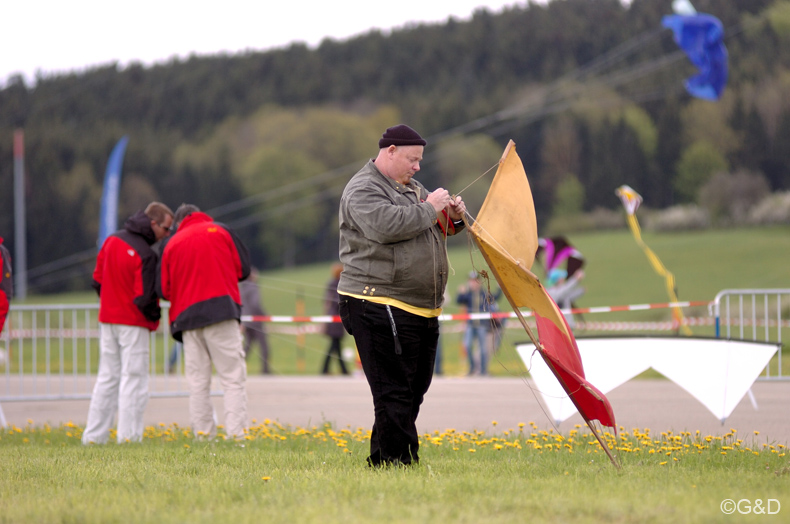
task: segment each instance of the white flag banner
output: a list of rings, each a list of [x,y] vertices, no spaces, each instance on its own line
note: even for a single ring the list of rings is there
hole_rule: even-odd
[[[723,423],[732,412],[779,348],[775,343],[684,337],[614,337],[576,339],[587,380],[605,394],[648,369],[652,368],[677,384],[697,399]],[[573,415],[577,410],[541,357],[535,353],[533,343],[516,345],[517,352],[529,371],[554,421],[558,424]]]

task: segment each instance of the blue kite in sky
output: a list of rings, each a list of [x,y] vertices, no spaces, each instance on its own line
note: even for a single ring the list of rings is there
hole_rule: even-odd
[[[723,35],[723,27],[721,21],[712,15],[694,13],[666,15],[662,19],[662,25],[672,30],[674,34],[674,38],[679,47],[685,52],[689,59],[699,70],[698,74],[689,78],[685,82],[685,86],[690,95],[709,100],[718,100],[726,86],[728,74],[727,51],[722,41]]]

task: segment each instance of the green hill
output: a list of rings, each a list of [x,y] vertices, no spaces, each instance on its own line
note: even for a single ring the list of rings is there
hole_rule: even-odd
[[[790,288],[790,273],[787,269],[787,251],[790,227],[764,228],[667,233],[643,233],[643,239],[675,276],[680,301],[712,301],[720,290],[751,288]],[[628,230],[571,235],[568,239],[581,250],[586,259],[584,283],[588,292],[578,302],[578,307],[596,307],[668,302],[663,278],[655,273]],[[329,264],[316,264],[295,269],[263,272],[259,281],[265,307],[270,314],[294,315],[298,299],[303,301],[305,314],[321,315],[321,298],[329,273]],[[292,336],[272,334],[274,349],[276,367],[295,369],[298,357],[306,359],[306,370],[318,369],[325,343],[321,336],[308,336],[300,348]],[[452,299],[445,313],[454,313],[459,310],[452,301],[457,288],[465,282],[466,276],[472,268],[486,269],[481,255],[461,238],[449,250],[453,271],[448,287]],[[502,348],[491,364],[492,374],[521,373],[523,367],[513,348],[513,344],[526,340],[527,336],[521,328],[506,329]],[[443,331],[445,371],[450,374],[464,374],[466,367],[461,345],[460,322],[446,322]],[[671,319],[670,309],[655,309],[646,311],[592,314],[583,316],[586,321],[662,321]],[[683,310],[687,317],[708,317],[705,306]],[[713,336],[712,326],[693,327],[694,335]],[[603,332],[577,332],[578,336],[600,336]],[[542,278],[542,269],[537,263],[533,271]],[[508,306],[503,298],[500,302],[504,310]],[[251,369],[256,370],[257,363],[250,363]],[[345,345],[354,346],[349,337]]]

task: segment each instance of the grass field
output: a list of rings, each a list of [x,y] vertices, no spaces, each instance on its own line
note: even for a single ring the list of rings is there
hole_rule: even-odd
[[[665,234],[643,233],[643,239],[675,276],[680,301],[711,301],[720,290],[752,288],[790,288],[787,247],[790,243],[790,227],[702,231]],[[586,257],[584,284],[588,292],[578,301],[578,307],[611,306],[669,302],[664,280],[654,272],[645,255],[627,230],[572,235],[568,238]],[[264,272],[260,280],[264,305],[270,314],[293,315],[301,307],[309,315],[320,314],[323,289],[329,274],[329,264],[317,264],[298,268]],[[299,354],[304,355],[306,370],[319,370],[326,343],[319,337],[305,339],[299,348],[294,338],[275,335],[269,337],[275,349],[274,364],[286,373],[298,370],[295,366]],[[453,299],[471,269],[486,270],[481,254],[462,237],[455,240],[449,250],[453,270],[448,285],[451,302],[444,310],[448,313],[458,312]],[[447,374],[458,375],[466,373],[459,323],[446,323],[443,332],[444,360]],[[528,339],[521,328],[505,330],[503,345],[491,368],[493,374],[509,374],[524,370],[512,346]],[[604,321],[658,321],[671,319],[670,309],[584,315],[586,320]],[[790,375],[790,330],[785,329],[782,338],[785,343],[782,366],[784,374]],[[683,310],[686,317],[708,317],[707,307],[701,306]],[[713,326],[692,327],[693,334],[700,336],[714,336]],[[607,333],[580,331],[576,336],[599,336]],[[542,278],[542,269],[537,263],[533,271]],[[508,310],[506,299],[499,300],[503,310]],[[782,318],[790,318],[789,304]],[[250,367],[255,370],[257,364],[251,359]],[[492,276],[491,287],[497,286]]]
[[[680,300],[711,301],[720,290],[751,288],[790,288],[790,272],[787,261],[790,238],[790,226],[779,227],[666,233],[643,233],[644,240],[675,276]],[[580,249],[586,258],[584,285],[588,292],[577,302],[579,307],[612,306],[668,302],[664,279],[654,272],[647,259],[627,230],[570,235],[569,240]],[[295,268],[262,272],[259,281],[264,306],[269,314],[290,316],[296,314],[321,315],[324,287],[329,278],[330,263],[319,263]],[[296,336],[278,332],[285,324],[273,325],[269,336],[272,368],[278,374],[315,374],[321,369],[328,341],[321,335]],[[453,299],[471,269],[485,270],[486,266],[480,254],[463,235],[452,239],[449,251],[452,270],[448,286],[451,300],[444,310],[448,313],[458,312]],[[457,322],[443,323],[443,352],[444,372],[449,375],[464,375],[467,369],[461,338],[461,324]],[[522,328],[505,329],[501,350],[492,361],[491,373],[495,375],[520,374],[524,369],[513,345],[528,339]],[[661,321],[671,319],[670,309],[651,310],[583,315],[586,321]],[[94,291],[30,298],[25,303],[97,303]],[[782,339],[785,343],[782,362],[782,373],[790,377],[790,329],[784,329]],[[81,365],[79,360],[73,365],[70,340],[64,340],[64,369],[68,372]],[[684,308],[685,317],[708,317],[707,307]],[[714,336],[713,326],[692,327],[693,334],[700,336]],[[255,373],[262,367],[256,352],[249,359],[250,372]],[[577,330],[576,336],[601,336],[606,332]],[[158,372],[164,371],[161,353],[153,360]],[[94,367],[98,352],[97,345],[90,352]],[[543,276],[542,268],[537,263],[533,270],[539,277]],[[52,357],[52,365],[59,369],[59,355]],[[790,304],[783,313],[783,318],[790,318]],[[353,348],[353,341],[347,336],[344,344]],[[502,297],[499,304],[507,311],[506,300]],[[45,326],[45,319],[38,319],[38,327]],[[31,348],[26,348],[24,355],[32,355]],[[489,284],[495,288],[496,283],[492,277]],[[39,363],[39,373],[45,370]]]
[[[675,276],[680,300],[696,301],[711,300],[723,289],[744,288],[790,288],[790,271],[788,267],[788,246],[790,242],[790,226],[781,227],[666,233],[659,234],[643,233],[643,239]],[[569,239],[584,255],[586,260],[584,284],[588,292],[578,301],[579,307],[602,306],[664,302],[668,301],[663,279],[654,272],[644,254],[627,230],[569,235]],[[274,314],[294,314],[297,298],[303,298],[307,314],[319,314],[324,283],[329,279],[329,264],[317,264],[262,273],[260,281],[265,306]],[[463,237],[453,240],[449,250],[452,269],[448,289],[452,299],[472,268],[487,269],[478,251]],[[669,318],[664,311],[656,310],[648,313],[656,318]],[[533,270],[542,279],[543,271],[537,262]],[[452,302],[446,309],[451,313],[458,310]]]
[[[329,425],[306,428],[284,427],[268,420],[255,424],[245,441],[194,441],[188,430],[175,426],[147,427],[143,443],[82,447],[80,426],[8,428],[0,433],[0,522],[153,522],[312,522],[373,523],[451,522],[455,523],[654,522],[690,523],[743,521],[743,514],[724,514],[721,507],[724,500],[741,501],[742,513],[756,504],[775,512],[771,521],[785,521],[790,507],[790,462],[785,445],[762,441],[759,435],[739,435],[731,430],[722,435],[652,433],[647,429],[605,435],[605,442],[617,455],[623,468],[614,468],[587,430],[575,429],[564,435],[538,430],[528,424],[491,433],[447,431],[421,435],[421,463],[414,467],[373,470],[363,465],[370,439],[365,428],[336,430]]]
[[[712,300],[720,290],[737,288],[790,288],[790,275],[787,246],[790,241],[790,226],[663,233],[643,232],[643,239],[675,276],[680,300]],[[653,271],[643,253],[627,230],[568,234],[569,239],[584,255],[586,260],[584,284],[588,291],[579,301],[580,307],[662,302],[668,301],[663,280]],[[328,281],[330,263],[318,263],[294,268],[264,271],[259,282],[265,306],[270,314],[287,315],[294,314],[298,300],[302,300],[307,315],[320,314],[324,285]],[[484,261],[475,248],[468,243],[465,235],[450,239],[449,250],[452,272],[447,286],[452,298],[459,286],[463,285],[470,269],[486,269]],[[97,303],[97,297],[92,290],[47,296],[32,295],[22,304]],[[540,263],[532,269],[539,277],[543,276]],[[458,310],[452,301],[445,309],[452,312]]]

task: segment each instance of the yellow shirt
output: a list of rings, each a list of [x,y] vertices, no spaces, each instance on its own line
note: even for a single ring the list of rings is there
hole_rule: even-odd
[[[368,301],[379,304],[393,306],[408,312],[422,317],[431,318],[440,316],[442,312],[442,308],[429,309],[416,307],[395,299],[387,297],[361,295],[341,292],[339,291],[340,295],[350,296],[359,299]]]

